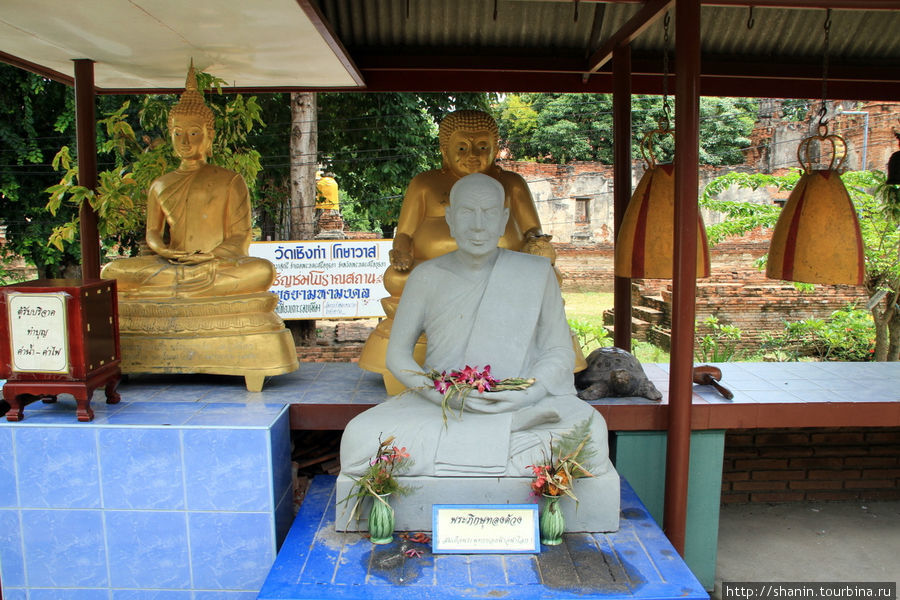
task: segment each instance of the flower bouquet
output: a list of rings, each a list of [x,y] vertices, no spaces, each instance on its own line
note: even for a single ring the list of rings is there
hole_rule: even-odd
[[[458,414],[461,418],[464,408],[465,400],[469,393],[476,391],[480,393],[513,390],[522,390],[528,388],[536,381],[532,378],[508,378],[497,380],[491,374],[491,368],[489,364],[480,372],[477,367],[466,366],[463,370],[439,371],[433,369],[425,374],[433,383],[434,389],[442,394],[442,416],[445,426],[447,421],[447,413],[451,411],[450,402],[455,399],[459,400]]]
[[[360,505],[367,496],[373,498],[373,505],[369,516],[368,525],[373,543],[386,543],[390,541],[393,530],[393,509],[387,500],[391,494],[407,495],[412,489],[401,484],[396,477],[406,471],[413,462],[406,448],[393,445],[394,435],[383,441],[379,438],[379,445],[364,474],[354,480],[354,488],[340,503],[346,503],[355,498],[348,521],[359,518]]]
[[[555,497],[565,494],[577,502],[578,500],[573,491],[574,479],[595,476],[584,466],[597,452],[590,444],[590,428],[592,417],[583,421],[561,436],[559,441],[555,446],[551,438],[549,456],[545,454],[542,463],[535,465],[529,465],[535,476],[531,485],[534,494]]]
[[[540,514],[539,526],[542,543],[546,545],[557,545],[561,543],[565,525],[564,517],[558,502],[562,495],[566,495],[573,499],[577,504],[578,500],[573,491],[574,479],[594,476],[585,466],[586,462],[597,452],[589,446],[591,417],[580,423],[570,431],[562,435],[559,442],[555,447],[551,438],[549,456],[545,455],[543,463],[530,466],[535,476],[531,484],[533,494],[544,496],[544,507]]]

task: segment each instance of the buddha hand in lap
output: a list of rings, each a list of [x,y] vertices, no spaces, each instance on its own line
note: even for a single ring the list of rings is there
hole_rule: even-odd
[[[408,390],[359,415],[346,426],[341,447],[342,473],[352,476],[361,474],[368,466],[373,438],[394,435],[416,460],[409,475],[530,476],[529,465],[540,461],[552,438],[591,418],[591,439],[598,452],[590,469],[596,476],[610,470],[606,424],[591,406],[576,397],[573,380],[574,353],[558,284],[549,259],[498,248],[511,210],[504,205],[504,188],[497,180],[481,173],[461,178],[451,191],[445,219],[459,249],[420,264],[411,274],[399,304],[387,352],[387,367]],[[441,397],[423,371],[460,369],[467,365],[482,367],[490,365],[494,378],[520,377],[536,379],[530,387],[520,390],[468,394],[461,416],[449,415],[445,426],[442,418]],[[428,340],[424,369],[412,357],[416,341],[424,331]]]
[[[122,297],[172,298],[213,297],[266,292],[276,276],[273,266],[266,260],[248,256],[251,233],[250,201],[247,186],[239,174],[207,163],[214,135],[214,116],[197,89],[193,67],[188,75],[186,89],[179,102],[169,113],[169,131],[174,150],[181,161],[177,169],[158,178],[151,184],[147,200],[146,243],[153,254],[113,261],[103,269],[102,277],[116,279],[119,293]]]

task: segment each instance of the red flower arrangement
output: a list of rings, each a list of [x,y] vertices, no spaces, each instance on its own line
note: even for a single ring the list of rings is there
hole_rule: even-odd
[[[558,496],[565,494],[577,502],[573,489],[575,479],[595,476],[584,466],[597,451],[589,445],[591,438],[589,428],[592,417],[575,426],[572,430],[562,435],[558,444],[555,447],[551,438],[549,456],[545,455],[544,460],[541,464],[529,465],[535,476],[531,484],[533,495]]]
[[[486,365],[483,370],[479,371],[479,367],[472,367],[467,365],[461,370],[442,371],[432,370],[424,374],[433,381],[434,389],[442,394],[442,415],[445,426],[447,421],[447,413],[451,411],[450,402],[455,398],[459,399],[458,416],[462,416],[466,397],[473,391],[480,393],[513,390],[521,390],[530,387],[534,382],[534,378],[515,378],[495,379],[491,374],[491,365]]]
[[[395,476],[401,474],[411,466],[413,461],[405,447],[399,447],[393,444],[395,437],[391,436],[383,441],[379,438],[379,445],[364,474],[358,478],[354,479],[355,484],[352,491],[340,503],[347,503],[352,497],[356,499],[349,518],[353,519],[356,515],[361,501],[367,496],[371,496],[377,501],[385,502],[383,496],[394,493],[401,495],[407,494],[412,490],[398,481]]]

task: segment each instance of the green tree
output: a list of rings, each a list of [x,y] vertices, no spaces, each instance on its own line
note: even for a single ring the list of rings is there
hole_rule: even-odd
[[[254,127],[247,137],[247,143],[259,152],[261,168],[258,174],[255,188],[251,192],[254,206],[256,207],[261,239],[281,240],[289,239],[290,223],[290,166],[289,159],[290,147],[291,117],[290,94],[283,93],[259,94],[257,101],[261,109],[260,117],[264,125]]]
[[[517,159],[561,164],[574,160],[603,162],[608,164],[613,161],[612,148],[612,97],[608,94],[558,94],[530,93],[508,95],[499,105],[499,123],[502,137],[508,151]],[[701,142],[700,155],[701,163],[713,165],[738,164],[743,161],[743,149],[750,145],[749,134],[756,120],[757,101],[744,98],[704,98],[700,102]],[[633,96],[632,103],[633,157],[640,158],[640,144],[646,133],[656,129],[665,115],[661,96]],[[675,141],[669,136],[654,140],[658,161],[663,162],[671,159]],[[670,105],[670,124],[675,125],[673,115],[674,106]]]
[[[41,191],[58,178],[50,166],[50,159],[62,143],[74,143],[74,117],[73,96],[67,87],[5,64],[0,64],[0,86],[4,90],[0,97],[0,188],[0,223],[5,224],[7,242],[0,250],[4,257],[21,256],[37,268],[39,277],[54,278],[70,274],[79,264],[80,248],[74,244],[66,244],[62,248],[48,247],[46,242],[54,226],[73,217],[74,211],[70,206],[56,220],[49,219],[44,209],[45,197]]]
[[[885,173],[878,171],[845,172],[841,177],[858,213],[865,252],[865,287],[871,299],[870,309],[875,325],[875,346],[874,359],[878,361],[900,361],[900,234],[900,219],[897,187],[885,184]],[[718,200],[717,195],[732,185],[748,189],[771,186],[779,190],[792,190],[799,179],[799,172],[795,171],[783,176],[729,173],[713,180],[707,185],[700,199],[701,207],[726,213],[727,217],[723,224],[710,226],[707,231],[711,245],[730,235],[738,235],[759,227],[773,227],[781,210],[777,206]]]
[[[388,237],[396,224],[404,192],[409,181],[419,172],[439,167],[441,163],[436,127],[446,114],[457,109],[488,109],[490,96],[485,94],[337,93],[320,93],[318,100],[318,140],[319,162],[325,169],[334,173],[341,190],[341,209],[343,218],[354,229],[381,229]]]

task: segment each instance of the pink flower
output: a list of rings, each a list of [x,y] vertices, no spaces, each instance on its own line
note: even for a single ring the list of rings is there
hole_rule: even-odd
[[[395,445],[392,449],[393,451],[392,460],[400,460],[410,458],[410,454],[407,451],[406,446],[398,449]]]
[[[472,384],[475,378],[478,374],[477,367],[472,367],[468,365],[461,371],[455,371],[450,375],[454,376],[454,380],[459,383],[465,383]]]

